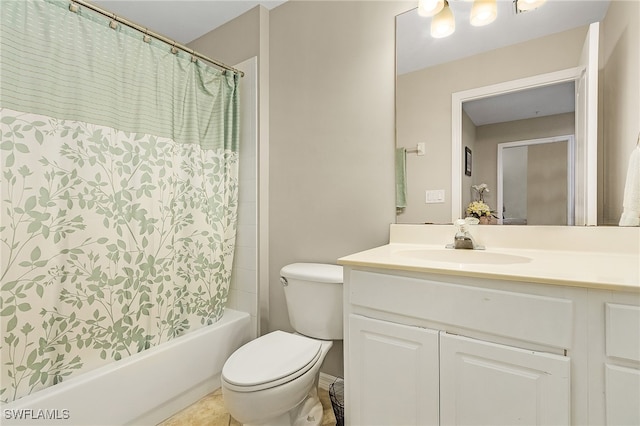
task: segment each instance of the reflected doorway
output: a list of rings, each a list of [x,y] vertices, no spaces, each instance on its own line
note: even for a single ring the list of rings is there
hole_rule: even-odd
[[[573,163],[575,146],[574,134],[555,137],[503,143],[498,144],[497,173],[497,211],[499,223],[507,225],[574,225],[575,202],[574,197],[575,174]]]

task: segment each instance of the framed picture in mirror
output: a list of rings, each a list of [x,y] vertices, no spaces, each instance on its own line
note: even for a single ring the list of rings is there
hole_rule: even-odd
[[[472,174],[472,152],[470,148],[469,147],[465,147],[465,175],[467,176],[471,176]]]

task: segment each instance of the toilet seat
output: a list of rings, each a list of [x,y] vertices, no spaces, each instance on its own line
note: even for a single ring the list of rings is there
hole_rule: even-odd
[[[250,342],[240,348],[232,354],[223,366],[222,377],[226,386],[230,389],[241,392],[252,392],[277,386],[295,379],[310,370],[317,362],[321,356],[321,342],[310,338],[281,331],[274,331]]]

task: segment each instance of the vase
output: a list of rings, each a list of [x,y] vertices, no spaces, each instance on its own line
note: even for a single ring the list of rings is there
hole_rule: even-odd
[[[486,225],[490,224],[490,218],[487,216],[481,216],[479,219],[479,223],[482,225]]]

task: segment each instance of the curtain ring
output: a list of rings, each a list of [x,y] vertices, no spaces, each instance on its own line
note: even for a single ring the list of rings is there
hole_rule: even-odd
[[[73,2],[71,2],[69,6],[69,10],[72,12],[77,13],[79,9],[79,6]]]
[[[178,49],[175,45],[175,43],[174,43],[171,49],[171,53],[176,54],[178,53]]]

